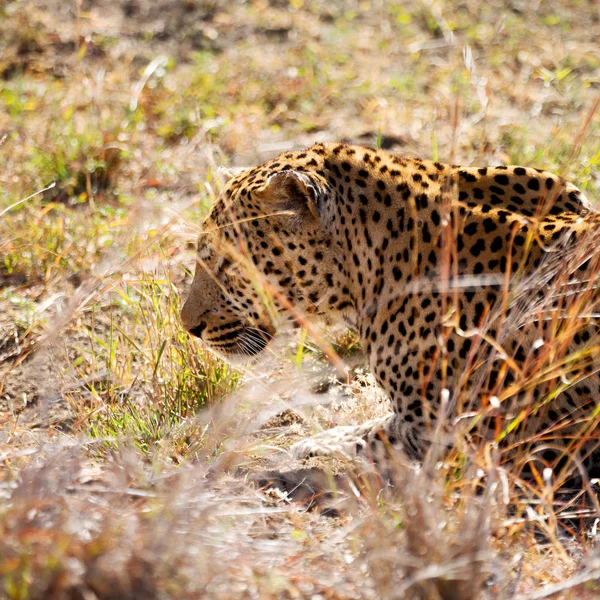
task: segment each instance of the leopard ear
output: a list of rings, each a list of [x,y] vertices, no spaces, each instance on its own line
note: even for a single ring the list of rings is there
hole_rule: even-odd
[[[264,187],[258,193],[261,198],[279,211],[288,213],[303,221],[314,219],[319,220],[320,201],[322,187],[316,179],[302,172],[290,170],[275,173],[269,176]]]

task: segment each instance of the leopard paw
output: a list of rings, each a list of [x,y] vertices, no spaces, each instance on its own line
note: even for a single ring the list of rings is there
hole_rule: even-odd
[[[294,458],[299,459],[317,456],[324,456],[339,455],[349,458],[353,458],[359,455],[366,447],[366,442],[360,435],[359,428],[350,426],[340,426],[323,432],[300,441],[291,447],[291,452]]]

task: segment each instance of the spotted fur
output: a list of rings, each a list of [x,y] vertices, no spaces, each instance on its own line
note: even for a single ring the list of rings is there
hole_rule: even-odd
[[[274,311],[325,315],[346,321],[358,332],[375,377],[391,399],[392,411],[387,417],[353,428],[337,428],[301,442],[294,448],[297,456],[330,452],[335,449],[367,451],[382,440],[397,445],[414,458],[421,457],[431,440],[443,399],[448,422],[470,410],[486,408],[488,434],[494,436],[513,427],[538,441],[572,447],[578,431],[575,421],[592,414],[600,396],[597,353],[598,333],[592,317],[579,315],[576,328],[566,318],[565,271],[573,290],[587,299],[596,287],[581,276],[599,271],[597,253],[583,243],[599,229],[600,218],[577,188],[552,173],[520,166],[469,168],[391,155],[383,151],[339,144],[318,144],[304,151],[287,153],[231,179],[206,220],[199,243],[198,268],[181,316],[185,327],[214,350],[229,359],[261,353],[275,332]],[[561,354],[544,357],[539,345],[565,331]],[[549,373],[534,386],[511,389],[524,373],[535,379],[532,367]],[[559,360],[567,361],[561,379],[550,367]],[[584,363],[568,363],[568,356],[579,351]],[[519,427],[507,426],[524,415]],[[265,290],[275,303],[265,302]]]

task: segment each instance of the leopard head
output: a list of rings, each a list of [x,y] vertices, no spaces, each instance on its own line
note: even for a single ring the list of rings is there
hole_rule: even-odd
[[[334,256],[329,215],[332,191],[322,176],[305,168],[298,170],[268,164],[243,174],[229,182],[204,222],[199,239],[195,274],[188,297],[181,312],[182,322],[189,333],[201,338],[210,349],[232,361],[257,355],[265,349],[284,313],[297,322],[301,315],[326,312],[330,306],[341,264]]]

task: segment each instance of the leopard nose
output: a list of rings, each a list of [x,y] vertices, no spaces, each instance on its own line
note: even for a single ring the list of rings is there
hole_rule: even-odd
[[[189,329],[188,330],[189,333],[201,339],[203,331],[207,328],[207,323],[203,321],[196,326]]]

